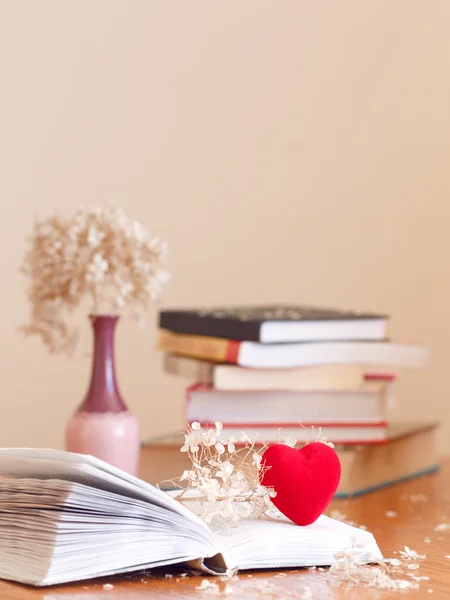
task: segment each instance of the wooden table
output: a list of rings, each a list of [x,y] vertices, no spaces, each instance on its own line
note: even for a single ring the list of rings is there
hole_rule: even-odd
[[[440,523],[450,523],[450,460],[444,462],[440,473],[406,483],[356,499],[333,501],[327,513],[337,509],[349,519],[366,526],[375,536],[385,558],[399,555],[394,553],[406,545],[420,553],[428,555],[415,574],[431,577],[429,581],[421,581],[419,590],[404,592],[381,591],[374,589],[344,585],[338,586],[327,572],[311,572],[307,570],[254,572],[238,574],[238,580],[224,582],[217,578],[166,576],[164,572],[121,578],[109,578],[99,581],[40,589],[35,589],[6,582],[0,582],[0,600],[91,600],[102,598],[111,600],[151,598],[185,599],[196,598],[219,598],[223,597],[268,600],[274,599],[323,600],[382,600],[390,598],[441,599],[450,599],[450,559],[444,556],[450,554],[450,530],[440,532],[433,529]],[[197,589],[205,578],[218,584],[220,593],[211,594]],[[387,511],[394,511],[398,516],[386,516]],[[424,538],[431,538],[431,543],[425,543]]]

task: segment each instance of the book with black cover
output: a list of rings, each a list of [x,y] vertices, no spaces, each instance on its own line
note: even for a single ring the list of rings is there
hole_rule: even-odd
[[[269,305],[267,306],[250,306],[219,308],[161,310],[159,317],[159,327],[173,332],[223,338],[244,341],[255,341],[263,343],[274,343],[312,341],[355,340],[385,340],[386,332],[387,316],[362,312],[306,306]]]

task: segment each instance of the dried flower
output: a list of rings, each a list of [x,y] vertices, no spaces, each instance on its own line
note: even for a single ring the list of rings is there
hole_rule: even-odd
[[[389,564],[394,567],[399,567],[403,564],[402,563],[399,559],[395,558],[391,558],[393,559],[385,559],[384,563]]]
[[[153,237],[136,221],[130,220],[121,209],[109,208],[78,209],[71,218],[56,216],[36,222],[23,262],[22,271],[29,279],[28,296],[32,310],[30,323],[21,329],[28,335],[38,335],[51,352],[61,352],[74,349],[77,337],[76,332],[71,330],[66,322],[67,317],[77,308],[85,297],[90,298],[93,314],[105,309],[115,313],[126,307],[131,307],[136,318],[141,322],[151,303],[159,297],[162,287],[169,277],[165,267],[167,246],[159,237]]]
[[[222,423],[216,422],[213,428],[203,428],[199,422],[193,422],[185,433],[183,445],[179,451],[188,454],[191,461],[191,468],[184,471],[178,482],[186,482],[186,486],[177,498],[182,501],[186,490],[194,490],[204,507],[202,517],[207,523],[216,517],[234,521],[251,516],[261,516],[274,509],[270,499],[276,495],[275,490],[260,485],[261,459],[266,446],[255,449],[254,443],[247,441],[236,450],[234,440],[221,439]]]
[[[419,555],[416,551],[412,550],[407,546],[405,546],[404,549],[399,552],[402,558],[408,560],[421,560],[426,558],[426,555]]]
[[[377,566],[370,566],[361,563],[356,559],[357,550],[361,548],[361,544],[357,544],[353,538],[352,545],[335,554],[335,560],[330,567],[329,573],[340,580],[353,583],[359,585],[381,589],[401,590],[418,588],[418,584],[408,580],[402,579],[395,579],[390,576],[387,563],[396,559],[390,559],[390,561],[383,561]],[[397,566],[397,562],[393,563]]]

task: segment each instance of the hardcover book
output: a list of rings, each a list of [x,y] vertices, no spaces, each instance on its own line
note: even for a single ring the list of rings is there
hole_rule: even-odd
[[[357,549],[357,559],[364,563],[383,559],[372,534],[322,515],[314,524],[304,527],[298,526],[276,513],[271,517],[248,519],[229,524],[221,519],[207,526],[196,514],[195,501],[190,510],[168,494],[93,457],[57,451],[36,449],[1,449],[0,454],[0,528],[0,578],[38,586],[44,586],[179,563],[216,576],[230,569],[255,569],[331,565],[335,554],[347,546],[352,537],[363,546]]]
[[[266,343],[343,340],[379,340],[385,338],[387,317],[379,314],[305,306],[270,305],[270,306],[239,307],[179,310],[162,310],[159,316],[159,327],[180,333],[209,336],[237,340]]]

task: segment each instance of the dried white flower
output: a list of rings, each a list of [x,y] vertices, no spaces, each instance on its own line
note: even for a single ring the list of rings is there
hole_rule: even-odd
[[[385,559],[385,563],[388,564],[389,564],[394,567],[398,567],[402,565],[402,563],[399,559],[395,558],[391,558],[393,559]]]
[[[228,441],[227,447],[227,451],[230,453],[234,453],[236,448],[235,447],[234,441]]]
[[[397,513],[396,511],[388,510],[390,511],[386,511],[385,516],[389,518],[393,518],[397,517]]]
[[[356,552],[358,545],[353,541],[352,546],[344,549],[340,552],[336,553],[334,557],[336,561],[330,566],[329,573],[340,580],[350,582],[359,585],[381,589],[401,590],[410,589],[416,589],[419,585],[408,580],[392,578],[389,574],[389,570],[386,563],[391,562],[395,559],[379,563],[379,566],[370,566],[358,562],[356,558]]]
[[[262,467],[261,466],[262,455],[257,453],[258,452],[254,452],[252,457],[253,463],[257,468],[258,470]]]
[[[439,523],[434,529],[434,531],[438,532],[442,532],[446,531],[450,529],[450,524],[446,523]]]
[[[207,429],[197,422],[193,422],[186,432],[181,451],[187,453],[191,461],[191,468],[184,471],[178,481],[187,483],[186,489],[195,490],[204,508],[202,517],[207,523],[217,517],[233,521],[250,516],[262,516],[274,508],[270,499],[276,495],[275,490],[260,485],[259,476],[262,468],[260,463],[265,447],[261,447],[257,452],[253,444],[248,444],[236,449],[233,441],[221,439],[222,423],[217,422],[214,429]],[[183,502],[184,491],[177,498]],[[249,456],[253,461],[253,466],[249,464]]]
[[[144,316],[153,301],[158,298],[169,275],[166,266],[167,244],[158,237],[153,237],[138,223],[129,219],[121,209],[108,207],[88,209],[79,208],[70,219],[57,215],[36,222],[23,262],[22,271],[29,279],[28,296],[32,309],[30,323],[21,329],[28,335],[38,335],[51,352],[71,351],[76,344],[77,332],[68,328],[67,319],[86,297],[91,301],[91,311],[97,314],[101,311],[115,313],[122,308],[130,307],[138,321],[143,322]]]
[[[426,555],[419,555],[416,551],[412,550],[407,546],[405,546],[404,549],[399,552],[399,553],[403,559],[410,560],[421,560],[426,558]]]
[[[224,454],[225,450],[225,449],[224,445],[220,442],[216,442],[214,446],[217,451],[218,454],[220,455]]]

